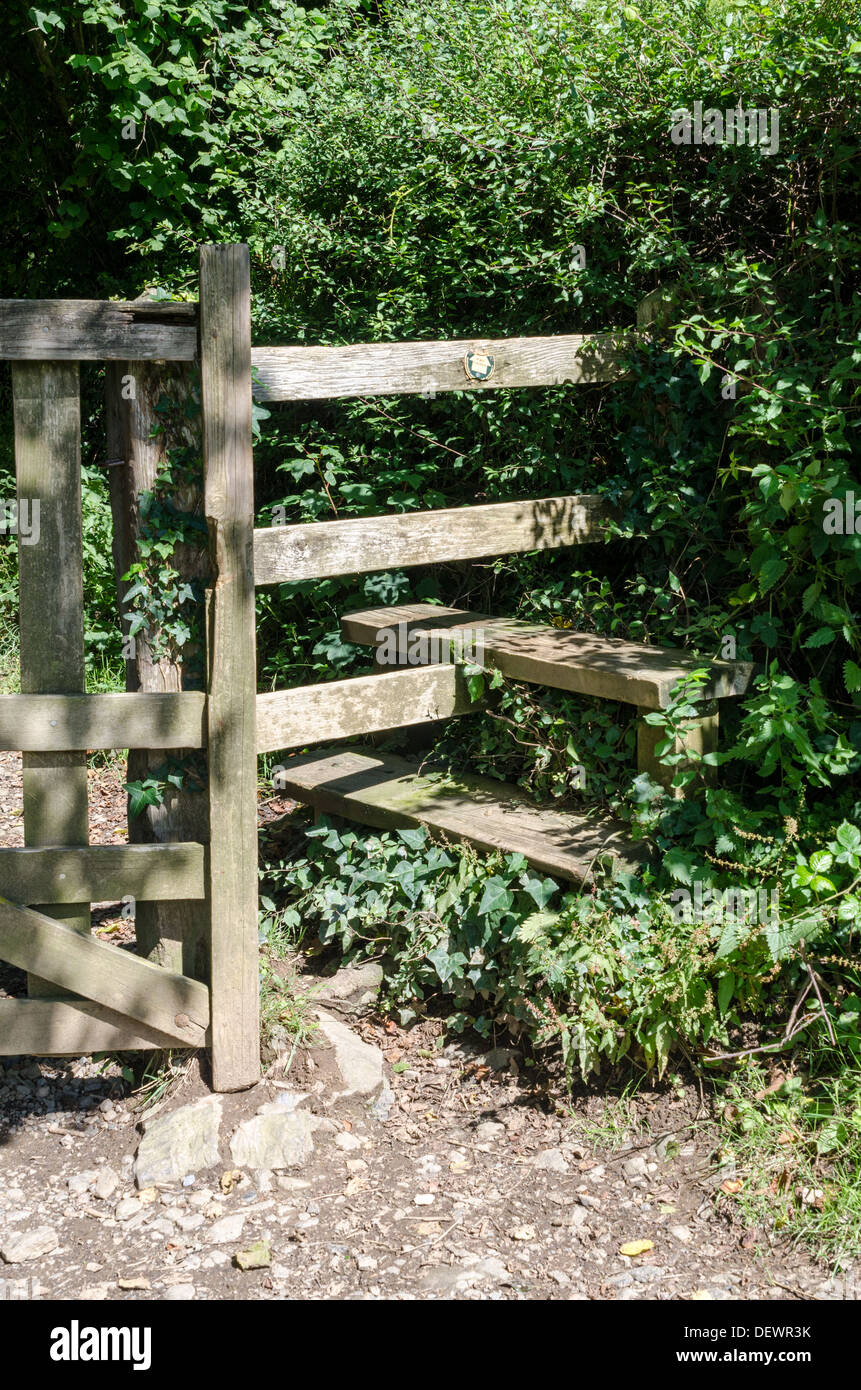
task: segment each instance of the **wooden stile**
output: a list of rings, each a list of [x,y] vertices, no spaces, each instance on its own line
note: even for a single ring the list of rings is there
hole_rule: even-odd
[[[257,586],[354,573],[472,559],[501,554],[558,548],[607,539],[614,512],[607,500],[596,493],[514,502],[256,529],[254,533],[254,573]]]
[[[604,334],[494,339],[481,338],[335,346],[260,347],[252,350],[256,396],[267,401],[293,401],[403,394],[421,394],[614,381],[624,375],[624,353],[630,337]]]
[[[470,699],[462,671],[456,665],[440,665],[432,667],[396,670],[317,685],[257,695],[257,748],[260,753],[302,747],[309,744],[415,725],[466,713],[479,708]]]
[[[258,1081],[260,1065],[259,1041],[255,601],[252,551],[254,521],[250,352],[250,263],[247,245],[202,246],[200,254],[200,313],[205,495],[205,510],[209,526],[212,585],[209,602],[208,762],[209,766],[212,1036],[213,1082],[218,1091],[240,1090]]]

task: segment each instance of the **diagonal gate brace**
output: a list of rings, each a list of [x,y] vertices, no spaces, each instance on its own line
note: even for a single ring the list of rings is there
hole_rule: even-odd
[[[210,1014],[209,990],[203,983],[173,972],[88,935],[83,935],[61,922],[0,897],[0,959],[140,1023],[173,1039],[178,1046],[198,1048],[207,1043]]]

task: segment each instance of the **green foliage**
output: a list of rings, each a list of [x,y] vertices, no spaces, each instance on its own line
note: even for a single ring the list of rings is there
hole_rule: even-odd
[[[694,857],[676,849],[666,856],[664,874],[620,875],[580,894],[530,869],[521,854],[479,856],[463,846],[433,843],[423,828],[378,834],[344,829],[324,818],[285,861],[267,866],[266,937],[281,942],[314,926],[323,942],[344,950],[386,955],[391,963],[386,986],[389,1000],[407,1023],[432,999],[444,997],[452,1010],[448,1024],[459,1029],[469,1022],[485,1035],[499,1022],[527,1032],[539,1043],[560,1043],[569,1081],[577,1069],[585,1076],[632,1053],[662,1074],[676,1045],[708,1058],[712,1049],[728,1046],[729,1030],[751,1011],[778,1016],[787,990],[798,988],[813,947],[818,968],[835,962],[827,953],[848,951],[861,920],[861,905],[853,892],[859,880],[861,832],[846,822],[828,846],[805,855],[788,834],[779,846],[764,837],[754,842],[762,852],[752,881],[778,881],[781,913],[761,917],[759,900],[741,905],[720,895],[721,873],[703,881],[705,911],[682,913],[667,890],[674,883],[691,883],[698,870]],[[825,1013],[807,1013],[802,1027],[829,1030],[846,1011],[829,1005]],[[744,872],[742,864],[717,866]]]

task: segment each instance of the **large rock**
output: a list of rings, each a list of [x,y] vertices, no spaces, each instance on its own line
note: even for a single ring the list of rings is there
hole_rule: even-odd
[[[336,1063],[344,1084],[341,1096],[372,1095],[383,1085],[383,1055],[378,1048],[365,1042],[343,1023],[323,1010],[318,1010],[319,1030],[334,1050]]]
[[[332,976],[314,978],[310,990],[315,1000],[331,1004],[345,1012],[358,1012],[374,1004],[383,980],[383,968],[378,962],[365,961],[339,970]]]
[[[56,1232],[50,1227],[42,1226],[7,1235],[0,1246],[0,1258],[8,1264],[19,1264],[43,1257],[56,1249],[60,1243]]]
[[[266,1105],[252,1118],[240,1124],[230,1141],[230,1148],[233,1161],[239,1168],[273,1171],[304,1166],[313,1152],[312,1117],[309,1112],[299,1109],[288,1111],[276,1103]]]
[[[135,1180],[138,1188],[178,1183],[188,1174],[215,1167],[219,1164],[219,1130],[222,1112],[221,1096],[210,1096],[144,1123],[144,1133],[138,1149],[135,1165]]]

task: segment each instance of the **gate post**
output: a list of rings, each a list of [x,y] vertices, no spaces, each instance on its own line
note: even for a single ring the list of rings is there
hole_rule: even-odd
[[[253,489],[250,291],[250,261],[248,245],[207,245],[200,248],[199,300],[205,513],[209,529],[212,586],[209,591],[207,644],[208,774],[210,817],[209,879],[211,922],[211,1023],[213,1086],[216,1091],[233,1091],[253,1085],[260,1075],[259,1008],[255,590],[253,567]]]

